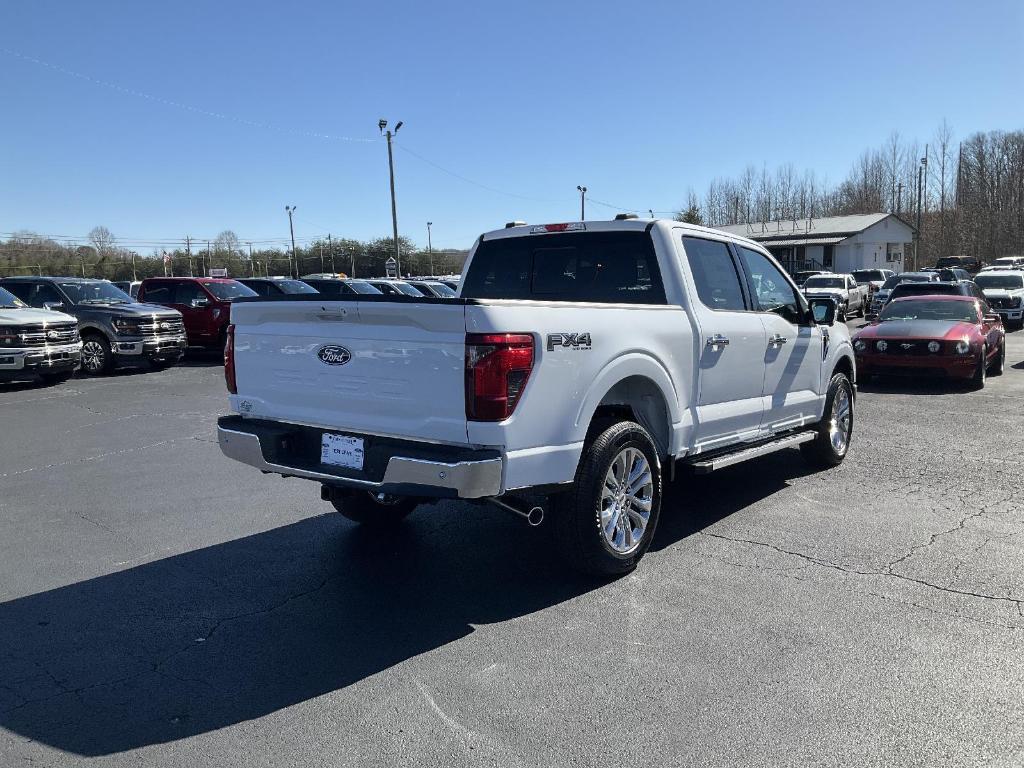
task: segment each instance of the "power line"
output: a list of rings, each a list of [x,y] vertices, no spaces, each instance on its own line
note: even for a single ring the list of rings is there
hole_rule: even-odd
[[[255,128],[314,138],[357,143],[375,143],[379,139],[342,136],[280,126],[213,111],[168,99],[84,74],[47,61],[12,50],[1,46],[0,51],[13,57],[101,87],[168,106],[221,120],[233,122]]]
[[[547,204],[552,204],[552,201],[519,194],[499,189],[483,184],[444,167],[415,152],[402,144],[395,142],[396,147],[425,163],[457,179],[469,184],[494,193],[529,201]]]

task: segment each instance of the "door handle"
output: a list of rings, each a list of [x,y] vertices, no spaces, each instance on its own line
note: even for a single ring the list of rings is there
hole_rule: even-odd
[[[709,347],[727,346],[730,344],[730,340],[722,334],[716,334],[706,339],[706,346]]]
[[[779,334],[776,334],[769,338],[769,346],[780,346],[787,343],[788,339],[784,337]]]

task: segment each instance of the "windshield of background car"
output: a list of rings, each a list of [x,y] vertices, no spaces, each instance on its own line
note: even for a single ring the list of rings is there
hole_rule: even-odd
[[[22,308],[28,306],[15,296],[3,288],[0,288],[0,307],[5,308]]]
[[[462,283],[461,297],[473,299],[513,299],[558,302],[590,302],[644,304],[666,304],[666,299],[650,233],[641,230],[625,231],[548,234],[486,240],[480,243]]]
[[[845,280],[840,277],[811,277],[805,281],[804,286],[807,289],[822,288],[845,288]]]
[[[879,270],[859,270],[851,273],[855,280],[860,284],[875,281],[884,280],[885,278],[883,273]]]
[[[102,281],[94,282],[76,282],[60,283],[60,287],[73,304],[99,304],[134,303],[134,299],[128,294],[122,291],[111,283]]]
[[[347,285],[358,294],[373,295],[382,295],[382,292],[376,287],[368,282],[360,280],[348,280]]]
[[[304,294],[319,293],[315,288],[300,280],[280,280],[273,283],[280,288],[283,293],[288,294]]]
[[[927,282],[930,278],[924,275],[901,274],[893,276],[887,279],[883,285],[883,289],[891,289],[903,282]]]
[[[1017,275],[1007,275],[995,273],[986,273],[977,275],[974,281],[982,289],[1012,290],[1024,288],[1024,277]]]
[[[203,284],[206,289],[218,299],[224,301],[230,301],[237,298],[257,296],[258,294],[246,286],[236,281],[229,282],[209,283]]]
[[[442,283],[434,283],[432,282],[427,284],[441,297],[454,297],[458,294],[448,286]]]
[[[955,322],[977,322],[977,314],[974,302],[962,301],[932,301],[915,299],[898,301],[889,304],[882,312],[880,318],[882,322],[893,321],[932,320]]]
[[[404,295],[421,298],[425,295],[422,292],[413,286],[407,283],[398,281],[395,281],[390,283],[394,288]]]

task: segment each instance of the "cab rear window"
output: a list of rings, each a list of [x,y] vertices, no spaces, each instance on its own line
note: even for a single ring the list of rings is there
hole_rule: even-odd
[[[650,234],[642,231],[562,233],[498,239],[480,243],[463,282],[462,298],[644,304],[666,304],[666,298]]]

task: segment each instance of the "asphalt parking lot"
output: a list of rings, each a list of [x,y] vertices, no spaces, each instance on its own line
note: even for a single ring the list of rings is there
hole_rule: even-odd
[[[383,540],[355,527],[320,501],[316,484],[261,475],[220,455],[213,428],[227,401],[217,360],[196,359],[164,372],[127,372],[45,388],[0,383],[0,764],[129,766],[558,765],[853,765],[1024,765],[1024,408],[1024,332],[1008,337],[1008,370],[977,393],[923,383],[883,382],[860,392],[852,451],[838,470],[809,474],[795,450],[671,486],[653,549],[633,575],[602,585],[566,575],[547,545],[545,528],[532,529],[495,508],[449,503],[421,508],[395,536]]]

